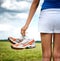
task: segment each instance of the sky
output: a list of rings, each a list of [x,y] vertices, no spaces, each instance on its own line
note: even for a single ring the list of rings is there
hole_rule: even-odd
[[[32,4],[33,0],[0,0],[0,39],[6,39],[10,36],[18,38],[20,38],[21,34],[20,31],[21,33],[21,28],[23,27],[26,22],[29,12],[31,4]],[[31,23],[30,23],[29,27],[26,32],[26,36],[31,37],[29,38],[34,38],[36,40],[41,40],[40,33],[38,31],[38,24],[40,12],[41,7],[43,0],[41,0],[40,4],[39,5],[33,18],[32,19]]]

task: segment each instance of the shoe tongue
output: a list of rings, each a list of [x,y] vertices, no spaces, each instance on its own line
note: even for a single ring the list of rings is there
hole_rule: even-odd
[[[28,39],[24,39],[21,43],[23,43],[23,44],[28,42],[29,40]]]
[[[25,36],[23,36],[23,41],[20,43],[26,43],[30,41],[31,39],[29,37]]]
[[[20,36],[20,40],[21,38],[23,41],[24,37],[25,36]]]
[[[23,41],[21,40],[23,39],[16,39],[16,43],[17,41],[18,43]]]
[[[29,37],[25,36],[24,35],[23,39],[29,39]]]

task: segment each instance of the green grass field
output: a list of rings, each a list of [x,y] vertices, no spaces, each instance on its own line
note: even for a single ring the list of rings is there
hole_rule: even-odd
[[[36,43],[36,48],[30,49],[17,50],[12,49],[11,47],[11,43],[7,41],[0,41],[0,61],[41,61],[42,57],[42,54],[41,43]]]

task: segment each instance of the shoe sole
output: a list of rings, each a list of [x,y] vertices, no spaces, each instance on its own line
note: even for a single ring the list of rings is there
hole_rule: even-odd
[[[31,49],[36,47],[37,46],[32,47],[32,46],[24,48],[27,49]]]
[[[8,38],[8,42],[9,40],[12,44],[16,44],[13,42]]]
[[[22,50],[26,48],[16,48],[12,46],[11,47],[11,48],[17,50]]]
[[[16,48],[12,46],[10,47],[13,49],[19,50],[26,49],[31,49],[36,47],[37,46],[32,47],[32,46],[24,48]]]

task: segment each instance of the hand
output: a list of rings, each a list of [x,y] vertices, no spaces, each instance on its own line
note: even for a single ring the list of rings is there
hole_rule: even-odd
[[[25,27],[24,25],[21,29],[21,32],[22,36],[25,36],[27,28],[29,27],[25,25]]]

